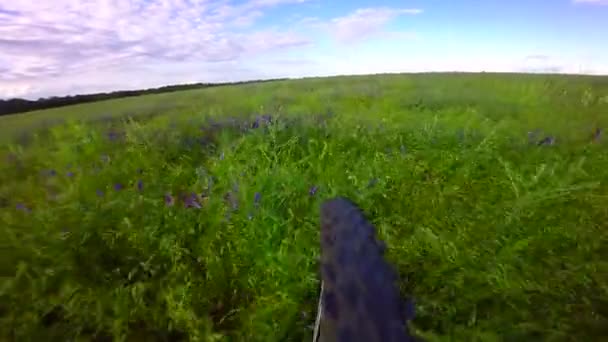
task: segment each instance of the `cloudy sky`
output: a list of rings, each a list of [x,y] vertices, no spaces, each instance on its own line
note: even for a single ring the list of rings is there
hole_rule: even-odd
[[[392,72],[449,71],[515,71],[608,74],[608,0],[343,0],[0,0],[0,98],[16,97],[35,98],[46,96],[140,88],[191,82],[218,82],[250,79]]]

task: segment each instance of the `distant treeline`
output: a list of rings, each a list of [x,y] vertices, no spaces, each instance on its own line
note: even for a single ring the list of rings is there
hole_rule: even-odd
[[[258,80],[224,83],[200,83],[180,85],[174,85],[141,90],[123,91],[118,91],[107,93],[102,93],[57,97],[41,98],[37,100],[16,99],[0,100],[0,115],[5,115],[58,107],[83,103],[134,96],[163,93],[186,90],[219,86],[266,82],[284,80],[286,79],[272,79],[270,80]]]

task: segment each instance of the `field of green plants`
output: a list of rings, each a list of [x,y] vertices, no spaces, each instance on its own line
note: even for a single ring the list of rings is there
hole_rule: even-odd
[[[412,331],[429,341],[596,341],[608,338],[608,143],[601,134],[608,125],[608,77],[558,76],[502,74],[424,74],[320,78],[222,87],[129,98],[0,117],[0,341],[310,341],[319,296],[319,205],[333,196],[348,196],[364,210],[387,245],[387,257],[399,272],[402,295],[416,300]]]

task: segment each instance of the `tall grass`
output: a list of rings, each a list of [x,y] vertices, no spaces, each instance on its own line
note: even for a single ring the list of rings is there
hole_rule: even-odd
[[[14,140],[20,130],[28,131],[27,142],[3,144],[0,180],[0,336],[6,340],[197,340],[298,341],[310,339],[318,296],[319,206],[323,200],[340,194],[357,202],[369,215],[388,247],[388,258],[399,270],[401,291],[416,298],[415,332],[431,341],[568,340],[597,340],[608,336],[608,210],[608,154],[601,136],[592,137],[595,128],[608,126],[607,78],[507,75],[395,75],[303,80],[217,88],[162,95],[163,111],[142,117],[137,112],[159,97],[152,96],[91,104],[0,119],[2,134]],[[272,114],[274,124],[251,128],[251,121],[261,114]],[[66,117],[68,121],[33,130],[41,121]],[[554,144],[538,145],[547,136],[556,137]],[[101,107],[112,119],[98,120]]]

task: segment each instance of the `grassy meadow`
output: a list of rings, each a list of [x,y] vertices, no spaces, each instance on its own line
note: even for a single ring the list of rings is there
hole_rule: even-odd
[[[558,76],[502,74],[423,74],[321,78],[221,87],[113,100],[0,117],[0,341],[311,341],[319,290],[319,206],[326,198],[348,196],[366,212],[387,245],[387,257],[399,271],[401,292],[415,299],[414,332],[429,341],[608,341],[608,143],[600,130],[608,126],[608,77]]]

